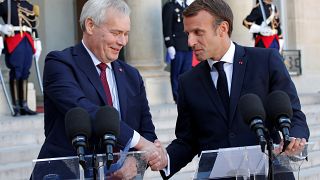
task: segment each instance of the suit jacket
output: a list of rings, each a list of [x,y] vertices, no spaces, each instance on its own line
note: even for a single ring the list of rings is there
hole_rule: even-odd
[[[309,139],[309,130],[307,125],[305,116],[301,110],[300,104],[295,87],[288,73],[280,55],[277,51],[273,49],[253,48],[236,45],[233,67],[233,71],[230,98],[230,110],[228,119],[210,74],[210,68],[207,61],[201,63],[190,71],[182,75],[179,80],[178,118],[176,124],[176,139],[167,147],[167,151],[170,157],[170,171],[172,175],[178,171],[193,159],[195,155],[199,154],[204,150],[212,150],[222,148],[256,145],[259,144],[256,136],[245,123],[237,107],[240,97],[248,93],[253,93],[258,95],[264,103],[268,94],[275,90],[281,90],[285,92],[289,95],[292,105],[293,110],[292,127],[290,131],[291,136]],[[274,142],[278,143],[280,139],[279,135],[273,128],[271,132]],[[271,123],[266,120],[266,124],[268,127]]]
[[[76,152],[66,135],[64,118],[67,111],[74,107],[82,107],[88,111],[92,119],[92,125],[94,121],[95,114],[99,107],[107,105],[105,93],[98,73],[90,56],[84,47],[82,43],[72,47],[68,48],[62,51],[58,51],[50,52],[47,56],[45,62],[43,82],[44,87],[45,133],[46,138],[39,155],[38,158],[49,158],[76,155]],[[145,90],[142,78],[136,69],[121,61],[118,60],[111,63],[115,76],[118,93],[121,115],[120,130],[120,134],[118,138],[118,144],[120,148],[124,147],[133,135],[133,130],[136,130],[140,135],[153,142],[157,138],[155,134],[155,128],[152,122]],[[90,141],[91,145],[98,145],[99,138],[95,137],[93,128],[93,135]],[[102,149],[97,148],[95,153],[103,153]],[[92,154],[91,149],[85,153]]]

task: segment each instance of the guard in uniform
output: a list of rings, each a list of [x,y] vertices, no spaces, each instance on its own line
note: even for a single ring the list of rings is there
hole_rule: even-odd
[[[162,14],[163,28],[163,32],[165,44],[167,48],[167,58],[165,59],[170,59],[171,65],[170,75],[173,97],[175,102],[177,102],[178,94],[178,79],[179,75],[191,69],[192,67],[192,51],[188,44],[188,35],[184,32],[183,23],[183,18],[182,14],[183,10],[187,7],[187,2],[184,0],[171,0],[166,3],[163,7]]]
[[[244,19],[243,24],[243,25],[249,29],[249,32],[253,33],[255,40],[255,47],[272,48],[280,49],[279,39],[282,39],[282,32],[280,27],[280,23],[279,14],[275,6],[272,2],[272,0],[264,0],[263,3],[263,7],[265,14],[266,19],[264,22],[263,13],[259,3],[257,3],[255,7],[254,7],[249,15]]]
[[[27,104],[27,87],[30,70],[32,63],[33,53],[37,59],[41,51],[41,45],[36,29],[38,23],[39,7],[33,5],[27,1],[23,0],[0,0],[0,15],[6,24],[0,24],[0,30],[4,35],[4,45],[5,61],[8,68],[10,69],[9,80],[12,102],[14,112],[13,116],[19,115],[34,115],[37,113],[31,110],[30,110]]]

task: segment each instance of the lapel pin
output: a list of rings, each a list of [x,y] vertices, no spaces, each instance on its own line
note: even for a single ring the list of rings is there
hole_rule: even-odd
[[[243,62],[240,58],[239,63],[241,66],[243,63]]]
[[[123,69],[121,68],[118,69],[120,70],[118,71],[123,72]]]

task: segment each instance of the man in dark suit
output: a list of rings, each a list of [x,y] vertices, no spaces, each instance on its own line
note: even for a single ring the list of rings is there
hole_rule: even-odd
[[[183,19],[182,14],[183,10],[187,7],[187,0],[169,0],[163,7],[162,11],[163,33],[165,45],[167,47],[167,51],[166,62],[169,59],[171,65],[170,70],[170,77],[173,97],[175,102],[177,103],[178,95],[178,77],[185,72],[192,68],[192,51],[188,44],[187,39],[188,39],[187,35],[184,31],[183,26]]]
[[[71,143],[66,135],[64,118],[67,111],[74,107],[82,107],[88,111],[92,119],[92,124],[95,124],[95,115],[100,106],[110,105],[116,108],[120,113],[120,133],[117,144],[118,148],[123,149],[128,143],[132,149],[150,151],[149,158],[153,157],[157,158],[157,150],[153,143],[157,138],[155,132],[155,128],[152,122],[145,90],[142,78],[137,69],[121,61],[117,60],[120,50],[127,44],[130,27],[129,8],[123,0],[91,0],[86,2],[82,10],[80,18],[80,22],[83,33],[83,37],[82,42],[74,46],[61,51],[50,52],[46,58],[44,70],[44,86],[45,134],[46,138],[39,155],[38,158],[48,158],[68,156],[73,156],[77,154]],[[95,153],[102,153],[106,152],[98,146],[99,138],[93,135],[89,143],[95,149]],[[86,150],[86,154],[93,154],[93,148]]]
[[[169,158],[169,162],[164,160],[166,156],[161,160],[162,166],[158,166],[151,163],[152,170],[158,170],[166,167],[167,172],[162,172],[163,176],[170,177],[191,161],[195,155],[199,155],[203,150],[214,150],[222,148],[257,145],[258,141],[255,134],[244,121],[237,107],[240,97],[248,93],[252,93],[257,94],[264,102],[268,94],[275,90],[281,90],[287,93],[290,98],[293,112],[292,127],[289,134],[297,139],[293,138],[285,152],[297,152],[302,150],[309,136],[309,130],[307,125],[305,116],[301,110],[299,99],[294,85],[287,71],[277,50],[273,49],[269,49],[245,47],[233,43],[230,39],[233,27],[233,15],[229,6],[222,0],[195,0],[184,12],[184,28],[188,35],[188,42],[198,59],[202,62],[192,70],[182,75],[179,80],[178,116],[176,126],[176,139],[166,148]],[[278,133],[273,130],[271,132],[275,143],[280,143],[280,138]],[[225,82],[221,83],[221,77],[224,77]],[[287,178],[294,178],[291,173]],[[225,88],[224,92],[220,90],[223,86]],[[166,162],[170,163],[168,167]]]

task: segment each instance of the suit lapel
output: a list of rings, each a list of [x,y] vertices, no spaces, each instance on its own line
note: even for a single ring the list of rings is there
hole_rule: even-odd
[[[107,104],[106,99],[106,95],[103,88],[100,78],[95,67],[91,58],[89,54],[86,50],[82,43],[80,43],[74,47],[73,55],[76,63],[78,66],[84,73],[88,78],[97,91],[100,97],[103,101],[106,105]]]
[[[221,115],[223,116],[227,123],[227,116],[224,108],[217,91],[212,80],[210,72],[211,70],[208,64],[209,63],[205,61],[198,65],[200,69],[199,77],[201,81],[204,88],[208,94],[213,103],[216,107]]]
[[[231,125],[234,118],[235,113],[236,109],[240,96],[246,68],[247,60],[245,56],[245,52],[243,47],[236,44],[235,45],[235,52],[233,64],[233,70],[232,81],[230,97],[230,112],[229,117],[230,117],[229,121],[229,125]]]
[[[126,73],[120,63],[118,61],[120,60],[115,60],[117,61],[111,62],[114,73],[117,86],[118,95],[120,108],[121,114],[121,119],[124,120],[126,119],[127,103],[127,99],[126,84],[126,79],[125,77]]]

